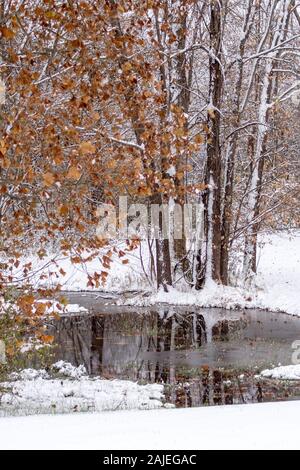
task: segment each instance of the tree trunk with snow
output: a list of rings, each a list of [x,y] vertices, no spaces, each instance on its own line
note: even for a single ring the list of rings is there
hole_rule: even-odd
[[[162,214],[161,213],[158,223],[158,227],[155,227],[157,235],[155,239],[156,263],[157,289],[163,288],[166,293],[171,285],[172,287],[172,274],[171,265],[170,246],[169,239],[164,237],[166,230],[164,226],[163,227],[164,221]],[[151,196],[150,201],[151,204],[161,206],[163,202],[161,194],[158,193]]]
[[[271,107],[272,92],[274,77],[273,73],[274,61],[280,56],[280,45],[285,42],[289,22],[292,9],[293,1],[280,0],[278,4],[277,20],[274,26],[274,31],[270,50],[273,50],[267,58],[262,81],[258,114],[258,126],[255,149],[249,193],[247,203],[247,211],[245,235],[245,243],[243,267],[243,279],[246,283],[252,278],[256,271],[257,235],[257,221],[260,212],[261,192],[261,186],[262,182],[266,149],[266,141],[268,134],[269,115]]]
[[[244,64],[245,46],[253,24],[253,0],[249,0],[248,3],[241,35],[239,49],[239,55],[237,69],[237,77],[234,90],[235,94],[232,113],[233,119],[233,130],[230,137],[227,146],[224,174],[224,191],[222,213],[221,236],[221,279],[223,284],[227,285],[229,281],[229,263],[230,235],[233,215],[232,212],[234,181],[236,155],[238,147],[238,132],[241,125],[242,116],[241,107],[242,88],[243,84],[244,70]]]
[[[185,116],[188,116],[191,98],[190,95],[190,91],[193,67],[193,59],[188,60],[186,54],[178,54],[176,61],[176,69],[178,94],[177,101],[178,105],[182,110]],[[190,263],[188,258],[185,233],[183,229],[182,237],[179,239],[174,239],[174,243],[175,271],[179,271],[179,275],[187,276],[190,270]],[[177,195],[175,198],[174,202],[182,208],[182,228],[184,225],[184,210],[185,196],[182,192],[182,181],[176,177],[176,175],[182,173],[184,166],[187,162],[183,161],[180,154],[176,159],[176,173],[174,180]],[[186,48],[187,28],[187,10],[185,9],[179,18],[176,30],[178,51],[182,51]],[[185,124],[185,128],[187,132],[188,122],[186,118]]]
[[[220,137],[221,115],[220,111],[224,81],[222,66],[221,62],[222,56],[222,15],[223,1],[217,2],[212,2],[210,8],[210,57],[209,61],[210,81],[210,102],[208,106],[207,131],[207,149],[206,182],[207,188],[206,195],[204,199],[205,213],[206,264],[204,280],[198,273],[198,280],[196,288],[200,289],[203,279],[206,283],[212,281],[221,282],[221,158]]]

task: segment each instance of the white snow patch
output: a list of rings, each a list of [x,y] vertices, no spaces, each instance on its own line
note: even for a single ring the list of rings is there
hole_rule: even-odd
[[[46,344],[38,339],[33,337],[31,338],[30,338],[25,342],[24,342],[20,348],[20,351],[23,355],[32,351],[36,351],[47,348],[50,348],[51,346],[50,344]]]
[[[45,299],[41,299],[37,301],[36,301],[34,305],[39,304],[45,304],[46,306],[45,315],[50,315],[59,314],[63,312],[66,313],[85,313],[89,311],[85,308],[76,304],[70,304],[64,305],[60,304],[60,302],[53,300]],[[35,305],[34,307],[33,305],[33,314],[37,310]]]
[[[212,281],[207,283],[203,290],[199,291],[188,291],[184,292],[173,288],[169,288],[169,292],[164,292],[162,289],[149,297],[142,296],[126,300],[126,305],[132,305],[149,306],[161,303],[166,304],[187,306],[191,305],[193,306],[230,309],[241,309],[249,306],[252,304],[247,299],[250,294],[245,293],[242,289],[218,285]]]
[[[87,373],[86,369],[84,365],[81,365],[77,367],[75,367],[71,364],[64,361],[58,361],[58,362],[52,365],[52,369],[66,377],[69,377],[75,379],[79,379],[82,377],[87,375]]]
[[[194,408],[170,410],[134,411],[123,411],[66,415],[18,417],[0,419],[0,449],[61,449],[130,450],[134,449],[159,450],[188,450],[215,449],[236,450],[240,449],[263,450],[299,450],[300,401],[293,402]]]
[[[166,172],[170,177],[174,177],[176,174],[176,169],[174,165],[172,165]]]
[[[98,377],[92,378],[88,377],[83,366],[76,368],[70,364],[60,361],[52,366],[52,370],[62,374],[65,378],[51,378],[47,370],[39,370],[27,369],[11,375],[9,382],[4,382],[0,384],[5,391],[0,398],[0,413],[12,415],[61,413],[114,410],[135,409],[156,409],[164,406],[164,386],[158,384],[140,385],[131,381],[115,380],[105,380]]]
[[[15,381],[32,381],[40,378],[45,379],[49,378],[49,374],[43,369],[38,369],[40,370],[34,369],[32,369],[28,368],[30,369],[25,369],[18,372],[14,372],[9,376],[10,380]]]
[[[262,371],[261,374],[262,377],[281,380],[289,380],[293,381],[296,380],[300,380],[300,365],[292,365],[288,366],[283,366],[268,370]]]

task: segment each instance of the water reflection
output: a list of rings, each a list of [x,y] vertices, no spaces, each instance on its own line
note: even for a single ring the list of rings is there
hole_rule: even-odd
[[[244,403],[287,398],[300,395],[299,385],[295,384],[289,388],[281,384],[274,384],[267,381],[261,382],[255,376],[257,369],[274,365],[291,363],[291,343],[300,335],[300,320],[295,318],[260,312],[230,314],[214,310],[199,312],[177,310],[167,308],[157,311],[100,313],[93,315],[63,317],[51,326],[58,345],[56,352],[57,359],[63,359],[75,365],[84,364],[90,374],[110,378],[128,379],[143,382],[165,382],[168,400],[179,406],[193,406]]]

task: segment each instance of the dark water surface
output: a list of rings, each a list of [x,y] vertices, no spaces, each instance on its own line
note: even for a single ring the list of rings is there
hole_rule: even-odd
[[[58,360],[62,359],[76,365],[84,364],[89,374],[109,378],[128,379],[142,383],[165,383],[167,400],[178,406],[193,406],[257,402],[300,398],[300,382],[286,383],[258,378],[258,373],[263,369],[292,363],[292,343],[300,338],[300,318],[269,312],[249,310],[232,312],[219,309],[206,309],[163,306],[147,308],[116,307],[102,297],[89,294],[71,294],[67,296],[71,303],[77,303],[87,308],[90,313],[68,315],[55,322],[49,329],[58,345],[55,354]]]

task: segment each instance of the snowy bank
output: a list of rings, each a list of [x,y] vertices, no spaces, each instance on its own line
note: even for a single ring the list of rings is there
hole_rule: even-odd
[[[207,285],[200,291],[192,291],[184,292],[172,288],[167,294],[162,290],[148,297],[143,296],[125,300],[127,305],[135,305],[148,306],[162,303],[185,306],[211,307],[229,309],[259,309],[289,313],[300,317],[300,289],[299,285],[300,273],[300,232],[295,232],[292,237],[285,233],[261,237],[258,258],[259,262],[256,283],[258,287],[247,290],[240,287],[231,287],[218,285],[212,282]]]
[[[262,377],[280,380],[292,380],[290,381],[299,380],[300,382],[300,365],[292,365],[288,366],[283,366],[268,370],[262,371],[261,374]]]
[[[103,412],[94,414],[82,414],[12,418],[0,418],[0,449],[97,449],[101,450],[126,449],[147,449],[151,450],[166,449],[174,450],[217,449],[272,449],[277,450],[300,449],[299,429],[300,417],[300,402],[288,402],[265,404],[168,410]]]
[[[119,380],[103,380],[98,377],[92,378],[88,377],[83,366],[76,368],[70,364],[60,361],[52,366],[52,372],[58,374],[57,378],[52,378],[46,370],[27,369],[11,375],[9,381],[1,383],[2,396],[0,393],[0,414],[17,415],[78,412],[135,409],[154,409],[163,407],[164,394],[163,393],[164,387],[158,384],[140,385],[134,382]]]
[[[87,309],[77,304],[68,303],[67,305],[62,304],[58,301],[50,299],[40,299],[33,302],[31,310],[32,314],[37,314],[41,317],[54,316],[62,314],[73,314],[86,313],[89,311]],[[9,302],[5,302],[3,298],[0,301],[0,315],[9,312],[20,313],[20,309],[15,303]]]

